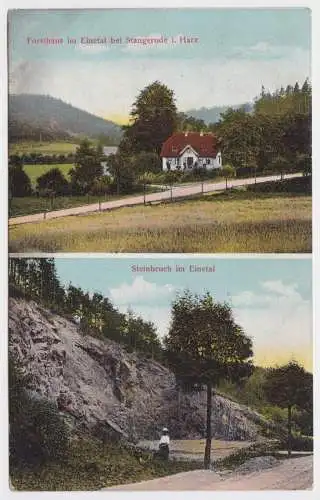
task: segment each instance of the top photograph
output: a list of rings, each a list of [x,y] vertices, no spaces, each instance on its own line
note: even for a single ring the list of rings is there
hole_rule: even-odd
[[[140,9],[10,10],[8,14],[8,214],[10,253],[101,252],[125,253],[312,253],[312,139],[311,12],[308,8],[186,9]]]

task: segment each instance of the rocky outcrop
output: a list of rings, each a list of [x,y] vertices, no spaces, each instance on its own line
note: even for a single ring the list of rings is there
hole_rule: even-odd
[[[159,363],[145,358],[135,353],[127,353],[119,344],[108,340],[104,341],[81,334],[76,324],[50,312],[33,302],[29,302],[19,299],[9,299],[9,348],[13,354],[23,365],[27,373],[31,375],[30,390],[55,402],[66,418],[72,428],[92,432],[98,436],[108,439],[111,435],[122,436],[131,439],[157,439],[162,426],[169,426],[172,438],[204,438],[206,407],[206,394],[202,392],[195,394],[185,394],[178,390],[173,373]],[[257,439],[260,425],[265,423],[260,415],[220,395],[214,395],[213,400],[212,427],[214,436],[226,439]]]

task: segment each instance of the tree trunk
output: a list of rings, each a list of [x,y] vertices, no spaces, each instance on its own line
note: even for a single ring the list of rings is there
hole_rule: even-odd
[[[291,406],[288,406],[288,429],[287,448],[289,458],[291,456],[292,438],[291,430],[292,428],[292,415],[291,410],[292,410]]]
[[[226,190],[228,188],[227,183],[227,176],[226,179]]]
[[[212,387],[211,383],[207,383],[207,408],[206,431],[206,443],[205,448],[204,465],[205,469],[210,469],[211,451],[211,443],[212,437],[211,432],[212,434],[211,427],[211,422],[212,400]]]

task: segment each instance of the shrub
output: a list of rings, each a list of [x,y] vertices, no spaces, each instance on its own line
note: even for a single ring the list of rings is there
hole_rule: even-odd
[[[58,195],[67,194],[69,190],[69,186],[68,182],[63,175],[59,168],[53,168],[41,176],[37,180],[37,189],[39,192],[44,191],[51,191]]]
[[[291,447],[292,451],[313,451],[313,438],[308,436],[292,436],[291,441]],[[280,441],[279,445],[279,449],[286,449],[288,445],[287,440],[288,439],[284,438]]]
[[[18,165],[9,166],[9,194],[13,197],[23,197],[31,195],[32,191],[30,179],[23,169],[22,165]]]
[[[224,458],[218,460],[214,462],[215,469],[233,468],[238,466],[242,464],[251,458],[262,456],[275,454],[278,447],[277,441],[270,441],[268,442],[255,443],[248,447],[240,449],[231,454]]]
[[[24,375],[22,370],[13,359],[9,357],[9,412],[10,434],[9,438],[10,456],[10,465],[23,467],[28,466],[33,466],[62,459],[67,454],[69,441],[67,427],[55,404],[30,393],[26,388],[28,381],[28,377]]]

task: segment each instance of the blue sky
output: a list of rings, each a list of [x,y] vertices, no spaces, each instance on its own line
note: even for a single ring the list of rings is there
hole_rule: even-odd
[[[310,10],[293,8],[284,9],[133,9],[42,11],[10,11],[9,16],[10,91],[14,93],[40,93],[53,95],[82,108],[105,117],[114,115],[127,116],[131,105],[138,92],[146,85],[157,79],[166,84],[175,91],[178,106],[182,110],[195,107],[240,103],[254,98],[259,92],[262,84],[271,89],[297,81],[302,82],[310,73]],[[159,46],[131,45],[126,42],[127,37],[157,37],[161,36],[172,37],[176,42]],[[86,45],[80,43],[83,36],[94,37],[122,37],[121,45],[100,44]],[[61,46],[47,46],[28,42],[28,38],[33,40],[46,37],[63,38],[64,42]],[[197,37],[199,42],[190,44],[180,43],[180,36]],[[76,45],[67,44],[67,37],[76,39]]]
[[[161,258],[121,258],[113,257],[84,259],[56,258],[56,264],[60,278],[66,284],[70,282],[92,292],[97,291],[109,297],[120,310],[125,312],[129,307],[146,319],[154,322],[161,336],[167,332],[170,321],[170,305],[177,292],[187,288],[195,292],[202,293],[207,290],[219,301],[228,301],[233,307],[236,319],[253,339],[256,362],[263,365],[279,363],[294,358],[303,363],[311,370],[312,364],[312,276],[311,259],[253,259],[200,258],[194,259]],[[136,265],[171,266],[171,272],[133,272],[132,266]],[[189,272],[189,266],[193,264],[215,266],[215,272]],[[185,272],[175,272],[176,264],[185,265]]]

